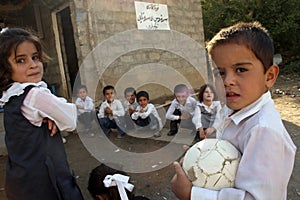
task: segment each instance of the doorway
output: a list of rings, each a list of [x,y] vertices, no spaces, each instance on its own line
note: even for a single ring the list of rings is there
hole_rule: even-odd
[[[58,54],[58,60],[61,77],[62,85],[63,92],[66,98],[71,99],[72,95],[73,88],[79,68],[74,37],[73,27],[71,19],[70,8],[67,6],[62,8],[57,11],[52,13],[52,18],[55,37],[57,54]]]

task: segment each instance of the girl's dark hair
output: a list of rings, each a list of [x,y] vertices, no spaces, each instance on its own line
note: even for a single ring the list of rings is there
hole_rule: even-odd
[[[256,22],[248,22],[250,23],[241,22],[229,27],[221,29],[212,39],[212,40],[207,43],[207,49],[209,54],[212,55],[215,47],[225,44],[233,43],[235,44],[244,45],[254,53],[256,57],[260,60],[264,67],[265,73],[269,68],[269,67],[273,65],[273,60],[274,50],[273,41],[268,32],[259,22],[255,21]]]
[[[206,89],[206,88],[210,88],[214,94],[214,99],[213,99],[214,101],[217,100],[217,95],[215,89],[212,85],[208,84],[205,84],[201,86],[199,92],[199,97],[198,95],[199,102],[203,102],[203,95]]]
[[[107,175],[111,175],[118,174],[127,175],[125,172],[111,168],[107,166],[104,164],[100,164],[100,165],[93,169],[90,173],[88,184],[88,190],[93,198],[97,199],[96,195],[105,195],[107,196],[109,200],[121,200],[118,190],[117,186],[110,187],[106,188],[103,182],[103,181]],[[126,191],[127,195],[129,200],[130,200],[134,199],[134,193],[127,190]]]
[[[11,78],[12,74],[12,69],[10,65],[8,60],[9,56],[13,53],[15,54],[17,49],[19,45],[25,41],[27,41],[32,42],[35,46],[42,62],[50,58],[43,52],[41,43],[37,36],[34,35],[30,32],[24,29],[18,28],[6,28],[1,30],[0,37],[0,96],[2,96],[3,91],[6,91],[10,86],[13,82]]]
[[[148,92],[144,91],[139,91],[141,92],[138,92],[136,96],[136,97],[138,101],[140,97],[146,97],[149,101],[149,96]]]

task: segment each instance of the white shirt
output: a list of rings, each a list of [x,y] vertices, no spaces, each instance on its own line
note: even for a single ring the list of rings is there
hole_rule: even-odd
[[[116,99],[114,99],[112,103],[109,104],[106,99],[103,103],[102,103],[100,107],[98,116],[99,118],[108,117],[111,119],[115,116],[124,116],[125,112],[122,104],[120,100]],[[104,111],[105,111],[106,106],[107,107],[109,107],[113,112],[113,116],[106,116]]]
[[[206,105],[202,102],[197,102],[197,105],[202,106],[204,107],[206,111],[210,113],[216,108],[218,112],[219,111],[221,110],[221,105],[220,101],[212,101],[212,104],[209,106]]]
[[[137,108],[138,104],[135,100],[131,105],[128,101],[129,100],[125,100],[123,104],[124,109],[126,113],[129,109],[135,110]]]
[[[296,148],[283,124],[279,114],[275,108],[270,92],[263,94],[257,101],[234,114],[230,116],[233,111],[226,107],[221,111],[225,117],[223,125],[219,130],[221,134],[216,137],[230,141],[242,154],[242,157],[237,171],[236,178],[235,188],[224,188],[219,191],[215,191],[193,186],[191,193],[191,200],[219,200],[223,199],[238,200],[250,200],[254,199],[261,200],[285,200],[287,197],[287,187],[293,168],[295,158]]]
[[[166,114],[166,119],[173,120],[178,120],[179,118],[179,116],[173,114],[176,108],[177,109],[178,109],[183,113],[185,112],[190,114],[192,117],[192,121],[195,126],[196,129],[198,129],[202,127],[201,118],[201,112],[198,106],[197,107],[197,102],[194,98],[189,96],[186,101],[184,105],[181,105],[175,98],[172,102]]]
[[[159,123],[159,129],[160,131],[163,127],[162,121],[154,105],[150,103],[148,103],[146,107],[142,108],[139,104],[136,109],[138,111],[136,112],[135,112],[131,115],[132,119],[137,120],[140,116],[143,119],[147,118],[151,113],[153,114],[156,119],[157,117],[157,119]],[[145,110],[147,112],[138,112],[141,110]]]
[[[50,92],[47,88],[46,83],[42,82],[36,83],[19,83],[15,82],[8,90],[4,92],[2,97],[0,100],[4,104],[9,101],[9,98],[13,96],[18,96],[24,93],[24,89],[29,85],[35,85],[28,93],[23,102],[21,109],[23,115],[27,119],[34,125],[40,127],[44,118],[48,118],[54,121],[59,130],[64,131],[71,131],[76,128],[77,112],[75,104],[69,103],[63,98],[57,97]]]
[[[81,109],[77,108],[78,114],[78,115],[82,114],[86,112],[92,112],[90,111],[94,110],[94,106],[93,99],[87,96],[86,96],[85,100],[82,100],[82,99],[78,97],[75,102],[76,105],[83,107],[83,109]]]

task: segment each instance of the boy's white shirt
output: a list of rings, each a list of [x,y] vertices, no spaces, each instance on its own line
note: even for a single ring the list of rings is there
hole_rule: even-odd
[[[94,106],[93,99],[88,96],[86,96],[85,100],[82,100],[82,99],[78,97],[75,102],[75,104],[80,106],[84,108],[82,109],[77,108],[77,113],[78,115],[82,114],[86,112],[92,112],[90,111],[94,110]]]
[[[285,200],[287,197],[287,187],[289,179],[292,173],[296,151],[296,147],[284,126],[278,112],[275,107],[269,91],[263,95],[257,101],[234,114],[230,116],[233,111],[226,106],[221,110],[222,114],[225,118],[223,125],[219,127],[219,134],[216,136],[221,139],[227,140],[233,144],[242,154],[242,156],[236,176],[235,188],[226,188],[216,191],[193,186],[191,193],[191,200],[218,200],[222,199],[239,200],[250,200],[254,199],[273,200]]]
[[[108,107],[113,111],[113,116],[107,116],[111,119],[113,119],[114,116],[124,116],[125,112],[122,104],[120,100],[116,99],[114,99],[112,103],[109,104],[106,99],[101,105],[99,111],[98,117],[101,118],[106,117],[105,114],[105,108]]]
[[[196,129],[198,129],[202,127],[201,118],[201,112],[198,106],[197,107],[197,102],[194,98],[189,96],[186,101],[184,105],[179,104],[179,103],[175,98],[172,102],[166,114],[166,119],[173,120],[177,120],[179,119],[179,115],[175,115],[172,113],[176,110],[174,109],[178,109],[182,112],[188,112],[192,117],[192,121],[195,126]]]
[[[140,116],[143,120],[144,119],[150,115],[151,113],[158,119],[159,125],[159,129],[160,131],[163,127],[162,121],[154,105],[150,103],[148,103],[146,107],[142,108],[139,104],[136,109],[138,111],[136,112],[135,112],[131,115],[132,119],[137,120]],[[141,110],[145,110],[147,112],[138,112]]]
[[[24,93],[24,89],[30,85],[36,86],[29,91],[24,100],[21,109],[23,115],[27,119],[34,125],[40,127],[44,118],[48,118],[54,121],[59,130],[63,131],[73,131],[76,127],[77,114],[76,105],[71,103],[67,103],[66,99],[58,97],[52,94],[48,88],[45,82],[42,81],[37,83],[20,83],[16,82],[4,93],[0,101],[4,103],[8,102],[10,97],[18,96]]]
[[[126,113],[129,109],[129,108],[135,110],[137,108],[138,104],[136,101],[136,99],[131,105],[128,100],[125,100],[123,104],[123,106]]]

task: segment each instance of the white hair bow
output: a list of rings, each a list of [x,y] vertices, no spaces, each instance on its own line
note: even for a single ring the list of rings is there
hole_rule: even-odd
[[[130,177],[128,176],[123,175],[119,174],[115,174],[113,175],[107,175],[103,181],[104,184],[106,188],[107,187],[117,186],[121,199],[122,200],[128,200],[127,194],[126,193],[125,188],[129,191],[131,192],[135,186],[129,183],[128,182]]]

